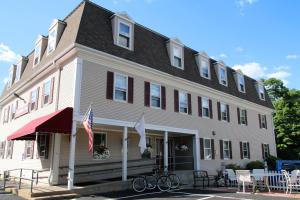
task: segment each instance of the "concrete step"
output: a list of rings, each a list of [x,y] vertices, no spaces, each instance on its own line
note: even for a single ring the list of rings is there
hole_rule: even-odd
[[[66,194],[52,195],[47,196],[33,197],[29,199],[31,200],[54,200],[69,199],[79,198],[80,196],[79,194],[71,193],[70,194]]]

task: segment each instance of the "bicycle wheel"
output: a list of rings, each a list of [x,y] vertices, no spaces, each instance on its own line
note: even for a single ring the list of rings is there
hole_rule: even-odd
[[[139,192],[143,192],[146,188],[146,181],[144,177],[140,176],[135,178],[134,179],[132,185],[132,186],[134,190],[134,191]]]
[[[169,190],[171,186],[171,182],[168,176],[160,176],[157,182],[157,187],[158,185],[159,190],[163,191],[167,191]]]
[[[180,184],[180,180],[178,176],[175,174],[169,174],[169,176],[168,176],[171,182],[171,184],[170,188],[173,189],[179,188]]]
[[[146,188],[151,190],[156,188],[157,184],[157,178],[153,175],[148,175],[144,178],[146,178]]]

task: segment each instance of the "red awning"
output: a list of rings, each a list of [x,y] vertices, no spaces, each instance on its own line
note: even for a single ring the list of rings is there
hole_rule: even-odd
[[[35,134],[36,132],[41,133],[61,133],[70,134],[72,128],[73,110],[70,106],[66,108],[33,120],[24,126],[7,137],[8,140],[28,140],[35,139]]]

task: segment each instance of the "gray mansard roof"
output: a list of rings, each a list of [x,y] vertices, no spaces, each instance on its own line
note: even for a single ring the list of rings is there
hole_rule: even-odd
[[[116,13],[107,10],[89,1],[83,1],[75,10],[70,13],[68,17],[64,20],[67,24],[66,28],[59,42],[55,52],[59,51],[59,46],[66,45],[64,40],[68,40],[67,44],[70,43],[70,37],[67,37],[66,31],[68,31],[72,40],[77,43],[100,51],[132,61],[146,66],[193,82],[196,84],[201,84],[222,92],[235,96],[266,107],[273,108],[272,102],[266,92],[266,101],[260,100],[256,87],[257,81],[245,75],[245,85],[246,93],[239,92],[234,77],[235,70],[231,68],[227,67],[228,81],[228,85],[227,87],[220,84],[215,70],[214,65],[217,61],[210,59],[211,81],[200,76],[199,70],[194,56],[199,52],[187,47],[184,47],[184,70],[179,69],[171,65],[167,49],[166,44],[170,39],[135,22],[134,33],[134,52],[121,47],[114,45],[111,21],[111,17]],[[29,55],[29,63],[26,68],[32,69],[32,55]],[[75,25],[68,30],[69,24],[70,22]],[[41,64],[45,58],[45,54],[42,58]],[[77,23],[80,21],[79,26]]]

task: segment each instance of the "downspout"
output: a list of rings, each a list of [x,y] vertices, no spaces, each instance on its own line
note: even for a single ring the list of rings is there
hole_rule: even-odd
[[[56,97],[55,107],[55,111],[57,111],[59,106],[59,99],[61,78],[61,72],[62,68],[60,66],[56,66],[56,61],[53,61],[53,65],[58,68],[58,81]],[[51,185],[51,179],[53,175],[53,171],[54,155],[55,139],[55,135],[57,134],[52,134],[53,138],[51,142],[52,153],[51,162],[50,173],[48,177],[48,184]]]

